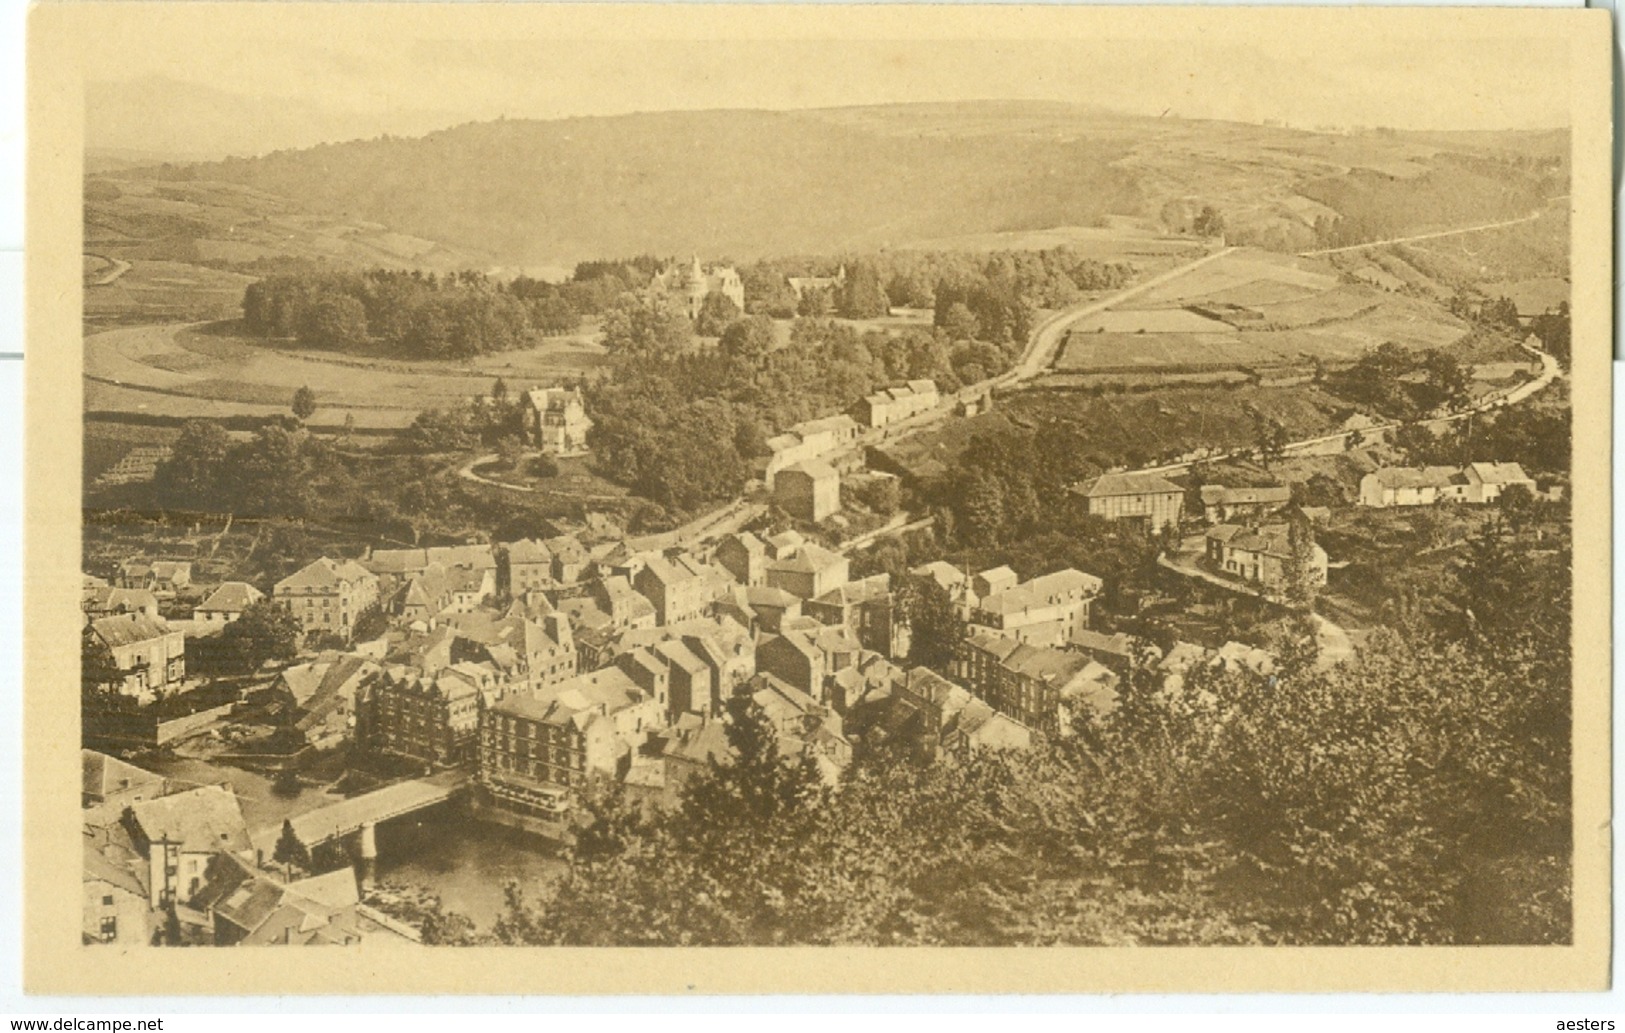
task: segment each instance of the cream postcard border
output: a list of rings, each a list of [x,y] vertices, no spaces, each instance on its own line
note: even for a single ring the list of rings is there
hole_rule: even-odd
[[[245,994],[422,993],[645,994],[884,993],[1596,990],[1608,984],[1611,917],[1610,870],[1610,362],[1612,346],[1611,47],[1609,12],[1577,9],[1265,8],[574,4],[142,3],[56,2],[35,7],[29,24],[26,399],[24,779],[24,987],[29,994]],[[82,427],[81,294],[83,67],[75,41],[90,33],[118,35],[123,25],[194,31],[228,21],[276,36],[382,35],[397,32],[608,39],[792,38],[897,40],[901,59],[911,39],[1119,38],[1174,46],[1183,38],[1333,37],[1379,31],[1395,39],[1556,38],[1571,42],[1572,218],[1575,580],[1574,813],[1574,944],[1554,947],[1304,948],[767,948],[757,949],[331,948],[316,950],[121,949],[80,945],[79,741],[76,691]]]

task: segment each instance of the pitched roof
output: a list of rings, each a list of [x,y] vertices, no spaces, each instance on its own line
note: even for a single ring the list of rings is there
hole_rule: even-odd
[[[1133,643],[1129,636],[1120,632],[1109,635],[1087,629],[1073,630],[1068,643],[1088,651],[1126,658],[1132,657],[1133,652]]]
[[[102,799],[115,793],[138,786],[153,785],[162,786],[165,780],[163,776],[150,772],[112,756],[91,749],[82,749],[82,793],[86,796]]]
[[[1512,462],[1479,462],[1470,464],[1472,470],[1484,483],[1506,485],[1516,483],[1533,483],[1519,463]]]
[[[139,614],[117,614],[96,619],[90,623],[94,633],[111,648],[148,641],[171,634],[171,630],[163,620]]]
[[[264,599],[264,594],[252,585],[242,581],[229,581],[223,583],[217,588],[197,607],[197,611],[216,612],[241,612],[249,605]]]
[[[1200,489],[1200,495],[1204,505],[1284,504],[1291,500],[1291,488],[1286,486],[1244,487],[1235,488],[1218,485],[1203,485]]]
[[[1378,469],[1368,476],[1374,477],[1379,485],[1393,489],[1416,489],[1430,487],[1438,488],[1466,482],[1461,468],[1443,466],[1422,467],[1386,467]]]
[[[87,828],[82,834],[82,878],[84,882],[99,881],[145,899],[149,893],[147,882],[148,866],[118,844],[103,842],[100,832]]]
[[[822,459],[809,459],[780,471],[778,476],[793,473],[798,473],[817,481],[823,481],[837,479],[839,475],[831,465]]]
[[[553,553],[544,542],[528,539],[523,539],[506,544],[505,548],[509,563],[550,563]]]
[[[135,823],[149,842],[164,841],[178,844],[182,852],[237,852],[251,849],[251,841],[236,797],[220,786],[202,786],[194,789],[132,804]]]
[[[362,581],[374,576],[353,560],[347,559],[336,561],[327,557],[321,557],[276,584],[275,591],[309,588],[317,589],[335,588],[342,583]]]
[[[1082,493],[1091,498],[1144,495],[1149,494],[1183,494],[1183,489],[1157,473],[1107,473],[1081,487]]]
[[[131,612],[142,611],[157,612],[157,599],[150,591],[143,589],[129,589],[103,586],[92,589],[85,593],[82,600],[82,605],[85,610],[91,612]]]

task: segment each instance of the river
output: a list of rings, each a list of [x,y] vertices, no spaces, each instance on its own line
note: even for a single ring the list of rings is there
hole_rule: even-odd
[[[534,888],[559,874],[564,866],[545,841],[514,829],[468,819],[451,804],[380,825],[377,834],[379,853],[375,875],[380,882],[423,888],[439,895],[444,910],[468,916],[483,931],[488,931],[505,907],[505,884],[515,880],[535,898]]]

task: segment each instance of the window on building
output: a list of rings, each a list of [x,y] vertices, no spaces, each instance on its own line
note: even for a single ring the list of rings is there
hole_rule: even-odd
[[[117,938],[117,921],[116,917],[109,916],[101,919],[100,924],[100,933],[101,939],[105,942],[110,942]]]

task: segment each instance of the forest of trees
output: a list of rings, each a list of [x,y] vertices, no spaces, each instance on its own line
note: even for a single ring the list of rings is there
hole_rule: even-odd
[[[630,293],[644,289],[659,264],[657,259],[646,257],[620,262],[581,263],[570,280],[555,284],[522,276],[504,283],[475,271],[441,274],[374,269],[358,272],[319,268],[275,274],[247,286],[243,302],[243,323],[251,333],[270,338],[293,339],[305,346],[351,351],[375,345],[392,354],[430,358],[459,358],[529,346],[537,335],[557,335],[575,330],[584,317],[600,315]]]
[[[598,471],[664,506],[684,511],[734,496],[750,475],[751,461],[766,454],[766,437],[801,420],[842,412],[877,387],[907,379],[932,378],[947,390],[1006,368],[1017,352],[971,341],[952,341],[944,331],[862,332],[839,322],[800,317],[792,324],[786,344],[775,346],[776,328],[766,315],[747,316],[728,325],[714,350],[693,349],[693,328],[680,313],[639,303],[606,316],[606,343],[612,355],[611,375],[586,387],[586,400],[595,424],[588,437]]]

